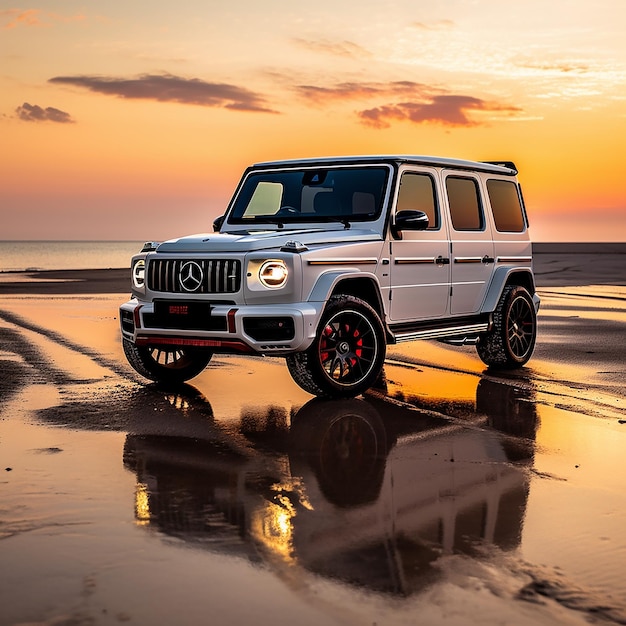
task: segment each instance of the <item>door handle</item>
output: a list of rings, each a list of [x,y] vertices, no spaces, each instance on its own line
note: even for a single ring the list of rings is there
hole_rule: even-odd
[[[486,264],[493,263],[494,263],[495,259],[494,258],[487,255],[485,255],[482,259],[482,263]]]
[[[450,264],[450,260],[449,258],[445,258],[440,255],[435,259],[435,263],[438,265],[445,265]]]

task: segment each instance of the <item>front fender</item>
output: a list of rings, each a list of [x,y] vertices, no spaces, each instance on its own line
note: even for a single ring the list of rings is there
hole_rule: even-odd
[[[371,299],[371,294],[375,292],[380,310],[380,287],[376,275],[369,272],[363,272],[350,268],[351,269],[331,270],[320,275],[312,289],[308,299],[309,302],[326,302],[330,297],[339,283],[345,281],[365,281],[371,285],[370,293],[365,294],[365,290],[357,288],[352,289],[340,290],[343,293],[349,294],[363,299],[369,302]]]
[[[344,278],[354,276],[362,277],[363,273],[354,268],[339,270],[332,270],[322,273],[318,278],[309,296],[308,301],[315,302],[323,302],[327,301],[333,291],[335,286]]]

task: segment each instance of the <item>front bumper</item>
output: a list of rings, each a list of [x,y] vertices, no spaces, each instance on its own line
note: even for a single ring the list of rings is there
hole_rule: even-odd
[[[120,324],[123,338],[141,346],[156,347],[172,346],[205,348],[216,352],[284,355],[305,350],[312,343],[324,303],[301,303],[286,305],[264,305],[260,306],[220,304],[196,301],[162,300],[144,302],[132,299],[120,306]]]

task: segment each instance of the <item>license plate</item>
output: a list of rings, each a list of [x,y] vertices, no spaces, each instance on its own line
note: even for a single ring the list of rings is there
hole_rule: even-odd
[[[171,315],[189,315],[189,305],[185,304],[184,305],[170,304],[168,307],[168,313]]]
[[[211,308],[208,303],[196,302],[179,302],[157,301],[154,305],[156,314],[161,317],[180,318],[200,318],[210,316]]]

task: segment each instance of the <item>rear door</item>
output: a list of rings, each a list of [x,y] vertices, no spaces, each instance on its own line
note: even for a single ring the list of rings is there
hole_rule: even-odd
[[[425,212],[429,217],[429,226],[427,230],[417,231],[403,231],[400,238],[390,239],[390,275],[391,279],[390,304],[390,319],[394,322],[399,322],[442,317],[447,313],[450,283],[448,224],[441,217],[441,206],[436,184],[437,171],[427,168],[419,168],[404,166],[399,173],[399,183],[395,211],[411,209]]]
[[[494,270],[494,248],[490,224],[485,215],[485,205],[483,201],[479,176],[470,172],[446,171],[444,177],[445,200],[449,208],[451,248],[451,295],[450,310],[453,315],[476,314],[480,309]]]

